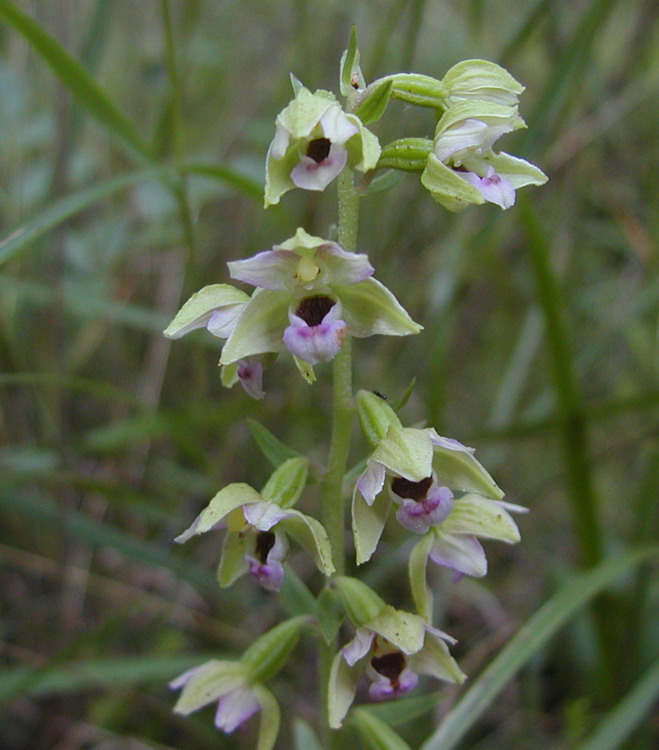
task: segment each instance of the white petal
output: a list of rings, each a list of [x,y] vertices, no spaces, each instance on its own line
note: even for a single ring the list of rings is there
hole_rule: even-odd
[[[353,666],[358,661],[365,657],[370,650],[375,634],[371,630],[362,627],[357,629],[355,636],[341,651],[344,659],[348,665]]]
[[[258,711],[260,706],[253,692],[248,688],[238,688],[219,699],[218,705],[215,717],[215,726],[228,734],[232,732],[243,723]]]
[[[268,531],[274,526],[282,520],[291,516],[292,514],[283,510],[277,504],[266,502],[259,502],[243,506],[243,512],[246,521],[260,531]]]
[[[285,290],[290,284],[295,275],[295,271],[299,258],[296,253],[285,250],[266,250],[246,259],[227,263],[231,277],[260,288],[274,290]]]

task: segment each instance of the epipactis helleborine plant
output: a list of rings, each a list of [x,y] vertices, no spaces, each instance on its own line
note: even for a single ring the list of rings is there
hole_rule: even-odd
[[[310,462],[274,438],[261,436],[260,445],[276,468],[260,492],[247,483],[231,482],[215,495],[177,542],[220,528],[226,529],[218,572],[220,586],[229,586],[246,573],[262,588],[277,593],[283,586],[290,538],[302,546],[326,581],[316,598],[295,575],[291,584],[296,608],[309,613],[285,621],[258,638],[236,661],[212,660],[185,672],[170,685],[183,690],[174,710],[184,715],[217,701],[215,725],[229,734],[261,711],[258,750],[273,750],[281,716],[276,699],[263,685],[284,666],[304,627],[314,625],[321,653],[321,694],[327,696],[325,733],[364,716],[364,709],[349,715],[360,681],[367,683],[370,700],[394,699],[418,686],[420,674],[457,684],[466,679],[448,649],[456,640],[432,625],[432,597],[426,581],[427,559],[452,570],[455,578],[486,575],[487,562],[480,538],[516,543],[520,533],[510,513],[526,509],[503,501],[503,493],[469,447],[430,428],[404,427],[396,411],[376,392],[351,393],[349,339],[376,335],[405,336],[422,331],[390,291],[373,277],[374,269],[367,255],[356,251],[358,205],[378,169],[413,171],[438,203],[452,212],[488,202],[507,210],[515,203],[515,190],[547,181],[543,171],[524,160],[493,149],[499,138],[526,126],[517,109],[523,88],[504,68],[484,60],[466,60],[455,65],[440,79],[413,73],[388,75],[367,85],[361,70],[354,29],[341,62],[340,87],[344,105],[329,91],[310,91],[293,77],[294,98],[277,117],[274,138],[266,156],[265,207],[273,206],[293,188],[321,192],[339,176],[339,236],[346,247],[298,228],[294,237],[245,259],[228,262],[230,278],[253,287],[251,294],[227,283],[205,286],[185,303],[164,333],[174,339],[201,327],[224,341],[221,352],[222,382],[227,387],[239,381],[250,396],[263,399],[263,367],[287,350],[307,383],[315,382],[314,366],[336,359],[332,442],[327,470],[315,466],[311,479],[320,479],[322,521],[295,509],[308,483]],[[341,575],[344,563],[344,504],[351,417],[355,411],[372,450],[352,490],[352,529],[357,564],[363,564],[374,556],[393,507],[398,526],[417,540],[409,557],[409,581],[417,614],[393,608],[361,580]],[[367,126],[383,117],[391,98],[434,111],[432,137],[402,136],[382,147]],[[345,619],[354,627],[352,639],[337,650],[337,634]]]

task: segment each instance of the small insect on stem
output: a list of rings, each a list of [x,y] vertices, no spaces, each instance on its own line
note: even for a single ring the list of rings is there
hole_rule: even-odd
[[[387,396],[379,391],[377,390],[372,390],[373,394],[383,400],[387,400]]]

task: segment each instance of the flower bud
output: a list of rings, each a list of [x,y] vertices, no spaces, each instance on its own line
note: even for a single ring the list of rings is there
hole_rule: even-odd
[[[385,602],[367,585],[355,578],[344,576],[339,576],[334,579],[334,583],[342,598],[349,619],[356,628],[360,627],[376,618],[385,606]]]
[[[447,92],[449,106],[466,99],[484,101],[507,106],[516,106],[519,98],[525,87],[515,80],[509,72],[497,64],[484,60],[475,59],[462,61],[451,67],[442,80]]]
[[[387,144],[383,149],[378,164],[378,168],[392,168],[407,171],[422,171],[426,166],[428,158],[433,150],[433,142],[428,139],[410,137],[397,140]]]
[[[273,628],[257,639],[244,653],[241,660],[247,671],[249,681],[264,682],[274,676],[284,665],[291,651],[299,639],[302,629],[309,623],[309,619],[306,615],[287,620]]]
[[[401,427],[401,422],[393,409],[381,397],[370,391],[360,390],[356,396],[357,411],[362,431],[371,444],[375,447],[385,438],[392,424]]]
[[[264,501],[274,503],[283,508],[292,508],[299,498],[305,486],[308,473],[308,460],[304,457],[296,457],[285,461],[277,467],[262,490],[261,495]]]

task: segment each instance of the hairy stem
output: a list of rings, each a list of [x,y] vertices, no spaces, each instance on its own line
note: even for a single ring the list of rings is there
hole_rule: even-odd
[[[343,574],[345,567],[345,500],[343,482],[348,459],[353,412],[352,369],[352,348],[349,336],[333,361],[332,431],[327,470],[322,485],[321,505],[323,522],[330,541],[334,565],[338,574]],[[359,197],[354,188],[352,173],[346,168],[338,178],[338,240],[343,249],[354,252],[357,245],[359,210]],[[339,733],[330,731],[327,719],[328,680],[336,644],[320,641],[319,666],[320,692],[325,717],[324,726],[324,748],[341,747]]]

